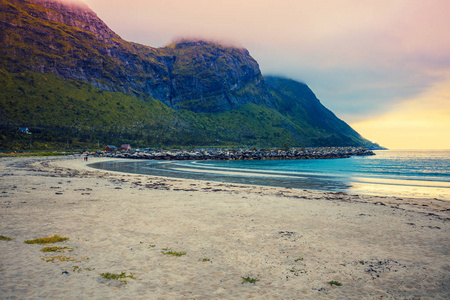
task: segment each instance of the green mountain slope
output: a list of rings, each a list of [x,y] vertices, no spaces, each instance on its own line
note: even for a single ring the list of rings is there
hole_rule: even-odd
[[[265,79],[270,89],[273,96],[277,101],[280,112],[299,127],[299,134],[302,138],[299,143],[305,143],[315,145],[331,145],[335,146],[358,145],[363,145],[369,147],[375,147],[377,146],[369,142],[361,136],[347,124],[343,121],[335,116],[336,115],[322,105],[307,85],[288,79],[278,77],[266,76]]]
[[[206,145],[253,146],[310,146],[371,145],[363,139],[346,142],[328,132],[312,127],[302,120],[296,120],[296,113],[281,111],[262,105],[250,103],[238,108],[216,113],[195,113],[188,110],[175,110],[154,99],[144,101],[140,98],[122,93],[104,91],[84,82],[75,80],[64,80],[52,74],[32,72],[12,73],[0,70],[0,145],[1,149],[27,149],[64,147],[75,148],[93,147],[97,142],[104,144],[113,144],[130,143],[134,146]],[[22,126],[29,127],[32,135],[22,135],[17,129]],[[272,90],[275,99],[279,99],[281,107],[285,100]]]
[[[87,148],[97,144],[113,144],[130,143],[134,146],[209,145],[250,146],[373,146],[322,105],[307,86],[291,80],[262,76],[257,63],[246,50],[202,41],[180,41],[159,49],[124,41],[107,27],[96,15],[83,4],[69,4],[51,0],[0,0],[0,138],[0,149],[75,147]],[[21,126],[29,127],[32,135],[21,134],[17,129]]]

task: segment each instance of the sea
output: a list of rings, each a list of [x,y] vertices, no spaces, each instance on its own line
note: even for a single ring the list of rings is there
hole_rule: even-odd
[[[94,168],[131,173],[231,183],[283,187],[355,194],[404,197],[441,199],[450,201],[450,150],[378,150],[374,156],[354,156],[349,158],[329,159],[273,160],[240,160],[172,161],[126,160],[119,160],[90,164]]]

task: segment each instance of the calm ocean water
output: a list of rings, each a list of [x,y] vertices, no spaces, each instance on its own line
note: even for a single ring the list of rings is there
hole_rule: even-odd
[[[411,150],[405,151],[388,150],[376,151],[376,156],[367,156],[338,159],[308,160],[255,160],[233,161],[178,161],[174,162],[148,161],[120,161],[92,164],[97,168],[134,173],[227,182],[310,189],[357,194],[365,194],[385,196],[434,198],[450,200],[450,151],[437,151]]]

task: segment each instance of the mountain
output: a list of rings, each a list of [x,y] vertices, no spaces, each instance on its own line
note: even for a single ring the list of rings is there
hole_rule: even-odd
[[[64,3],[53,0],[2,0],[1,12],[2,18],[3,45],[0,52],[5,68],[15,72],[28,69],[39,72],[50,72],[66,79],[78,79],[104,90],[127,93],[143,98],[152,97],[173,108],[184,108],[199,112],[222,111],[248,103],[264,103],[270,106],[274,104],[265,85],[258,65],[246,50],[203,42],[180,42],[158,49],[125,41],[112,31],[90,10],[81,2]]]
[[[125,41],[116,34],[83,3],[75,1],[65,2],[54,0],[0,0],[0,116],[0,137],[2,149],[31,145],[42,148],[59,146],[82,147],[97,143],[131,143],[138,146],[189,145],[301,146],[374,146],[321,105],[306,85],[287,79],[262,76],[259,66],[246,49],[204,41],[182,40],[159,49]],[[34,133],[32,137],[17,133],[18,126],[27,126]]]

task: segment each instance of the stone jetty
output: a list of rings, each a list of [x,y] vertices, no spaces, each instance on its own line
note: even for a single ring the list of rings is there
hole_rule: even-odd
[[[287,159],[322,159],[345,158],[352,156],[376,155],[373,151],[360,147],[324,147],[322,148],[293,148],[288,150],[274,149],[265,150],[249,149],[234,149],[192,150],[188,151],[184,150],[172,150],[174,151],[158,150],[144,151],[142,150],[110,152],[98,151],[100,152],[90,153],[90,155],[109,157],[135,159],[168,160],[242,160]]]

